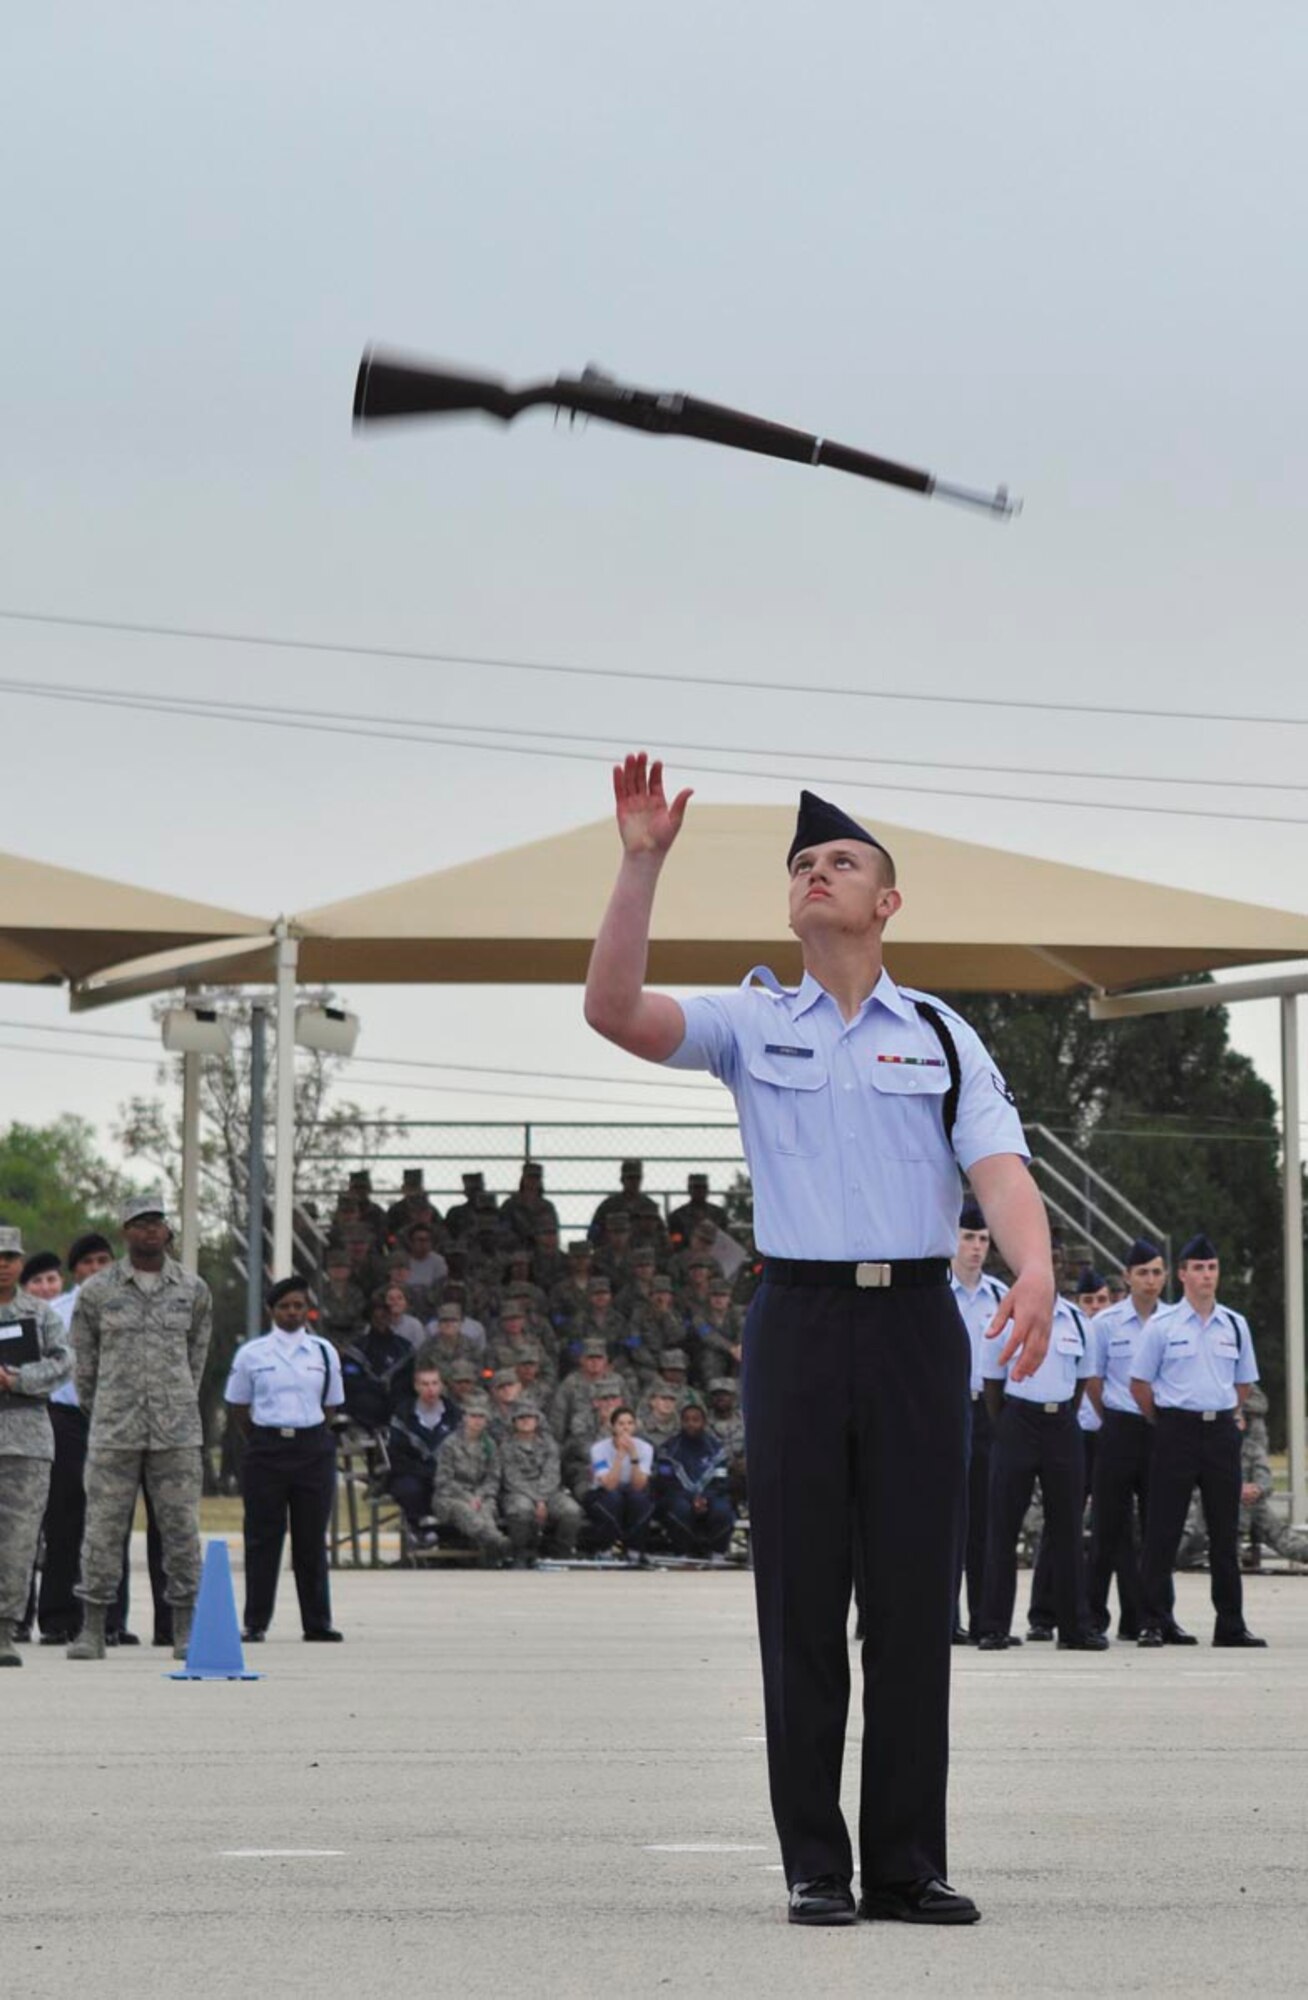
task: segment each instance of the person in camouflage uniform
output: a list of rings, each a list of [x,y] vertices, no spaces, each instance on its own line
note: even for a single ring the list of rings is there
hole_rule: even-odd
[[[631,1218],[642,1213],[649,1215],[661,1224],[662,1218],[657,1202],[642,1191],[643,1175],[643,1162],[638,1159],[630,1158],[623,1161],[620,1168],[620,1190],[603,1198],[592,1215],[589,1232],[593,1239],[598,1240],[608,1217],[616,1212]]]
[[[631,1218],[621,1211],[613,1211],[605,1220],[601,1234],[595,1244],[593,1272],[608,1276],[615,1295],[629,1288],[633,1277],[630,1259],[633,1251]]]
[[[1262,1544],[1272,1548],[1283,1560],[1308,1564],[1308,1531],[1291,1527],[1271,1504],[1274,1485],[1266,1420],[1269,1405],[1265,1392],[1257,1383],[1250,1385],[1245,1403],[1237,1418],[1242,1427],[1241,1456],[1241,1502],[1239,1520],[1239,1540],[1242,1548],[1251,1545],[1250,1563],[1256,1566]],[[1209,1537],[1197,1489],[1192,1497],[1177,1557],[1177,1568],[1191,1568],[1207,1559]]]
[[[540,1345],[528,1331],[527,1315],[521,1301],[516,1298],[505,1299],[497,1327],[488,1340],[489,1358],[493,1369],[515,1369],[520,1358],[531,1347],[540,1355]]]
[[[483,1392],[481,1370],[465,1358],[455,1362],[446,1370],[442,1368],[441,1372],[456,1403],[461,1410],[472,1396]],[[489,1401],[486,1408],[489,1414]]]
[[[557,1382],[546,1366],[545,1358],[538,1342],[528,1339],[522,1345],[514,1365],[515,1372],[524,1392],[543,1409],[557,1388]]]
[[[581,1506],[562,1485],[560,1451],[549,1431],[542,1426],[540,1406],[524,1396],[514,1407],[512,1434],[501,1448],[502,1473],[501,1512],[512,1548],[515,1568],[533,1564],[547,1536],[554,1554],[566,1560],[574,1555],[583,1518]]]
[[[723,1269],[714,1252],[717,1236],[716,1227],[705,1220],[693,1226],[689,1244],[669,1260],[669,1270],[679,1297],[688,1306],[697,1301],[701,1303],[707,1298],[707,1276],[723,1274]],[[696,1265],[704,1267],[707,1275],[702,1281],[694,1280],[693,1273]]]
[[[696,1225],[706,1221],[711,1222],[716,1230],[728,1230],[728,1220],[726,1210],[709,1202],[709,1176],[703,1172],[689,1174],[687,1185],[688,1200],[672,1211],[668,1218],[667,1227],[670,1240],[676,1248],[687,1246]]]
[[[739,1384],[733,1377],[725,1376],[710,1380],[707,1386],[710,1428],[726,1449],[730,1497],[737,1508],[744,1506],[746,1497],[744,1418],[738,1407]]]
[[[557,1209],[543,1194],[544,1172],[540,1163],[527,1161],[522,1167],[517,1194],[506,1199],[500,1211],[500,1220],[529,1248],[539,1227],[552,1221],[556,1230],[558,1225]]]
[[[589,1408],[593,1385],[609,1372],[607,1349],[603,1341],[592,1337],[583,1341],[576,1369],[562,1379],[550,1402],[548,1422],[556,1441],[562,1445],[577,1411]]]
[[[463,1330],[464,1314],[462,1304],[446,1298],[438,1309],[436,1317],[427,1327],[428,1338],[422,1351],[435,1359],[446,1379],[457,1361],[468,1361],[476,1371],[480,1368],[482,1357]]]
[[[64,1325],[49,1303],[21,1290],[19,1281],[24,1261],[21,1231],[5,1225],[0,1228],[0,1667],[20,1667],[23,1660],[13,1644],[14,1631],[24,1620],[34,1563],[49,1491],[55,1438],[45,1404],[51,1392],[71,1375],[72,1355]],[[38,1357],[5,1364],[5,1355],[26,1344],[24,1322],[35,1332]]]
[[[560,1248],[558,1223],[545,1220],[534,1231],[531,1277],[534,1283],[544,1293],[547,1303],[556,1286],[565,1281],[569,1273],[568,1257]]]
[[[71,1660],[102,1660],[105,1656],[105,1620],[121,1579],[124,1544],[142,1481],[152,1499],[162,1541],[168,1600],[174,1611],[174,1657],[185,1659],[201,1566],[199,1527],[203,1436],[197,1395],[213,1329],[209,1286],[166,1254],[170,1235],[163,1196],[156,1192],[126,1201],[121,1216],[128,1255],[84,1284],[77,1299],[72,1328],[78,1401],[90,1419],[86,1481],[87,1509],[79,1591],[86,1607],[82,1634],[67,1650]]]
[[[662,1379],[676,1392],[678,1411],[690,1401],[701,1409],[705,1409],[704,1398],[688,1383],[689,1366],[687,1353],[682,1347],[664,1349],[661,1359]]]
[[[502,1447],[512,1433],[514,1413],[522,1395],[522,1389],[515,1368],[508,1367],[496,1370],[490,1381],[490,1414],[487,1429],[489,1435],[498,1448]]]
[[[627,1402],[625,1387],[620,1377],[608,1374],[594,1384],[589,1406],[578,1410],[561,1447],[562,1478],[579,1499],[589,1490],[591,1449],[595,1442],[608,1436],[613,1413]]]
[[[724,1275],[714,1275],[709,1281],[707,1309],[691,1316],[688,1336],[697,1362],[697,1380],[703,1388],[715,1377],[723,1375],[738,1376],[740,1372],[745,1311],[731,1304],[732,1284]]]
[[[652,1275],[648,1300],[638,1301],[632,1319],[633,1330],[638,1331],[648,1351],[659,1363],[666,1349],[681,1349],[686,1337],[686,1320],[676,1305],[671,1276],[659,1270]]]
[[[679,1412],[679,1392],[661,1378],[656,1378],[649,1386],[637,1412],[637,1433],[657,1451],[660,1446],[677,1433],[680,1425]]]
[[[501,1460],[498,1447],[486,1433],[490,1410],[489,1398],[477,1390],[464,1399],[461,1425],[442,1445],[437,1460],[434,1499],[437,1527],[455,1530],[473,1546],[482,1568],[499,1568],[509,1545],[496,1519],[501,1480]]]
[[[366,1329],[369,1311],[367,1295],[353,1277],[348,1253],[342,1245],[330,1247],[326,1253],[323,1278],[318,1293],[318,1329],[339,1351]]]

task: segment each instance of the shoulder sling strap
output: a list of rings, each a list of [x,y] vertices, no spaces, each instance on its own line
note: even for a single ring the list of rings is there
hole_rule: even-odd
[[[949,1086],[943,1100],[942,1113],[945,1136],[951,1147],[958,1108],[961,1085],[961,1065],[954,1039],[940,1011],[933,1004],[921,999],[915,999],[914,1004],[919,1014],[931,1027],[940,1043],[949,1071]]]

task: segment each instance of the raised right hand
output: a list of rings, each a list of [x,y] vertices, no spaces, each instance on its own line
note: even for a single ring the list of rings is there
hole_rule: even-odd
[[[663,786],[663,767],[660,759],[648,764],[647,753],[628,754],[622,765],[614,767],[613,777],[618,826],[624,849],[629,854],[649,853],[663,855],[669,850],[680,830],[692,791],[686,788],[668,805]]]

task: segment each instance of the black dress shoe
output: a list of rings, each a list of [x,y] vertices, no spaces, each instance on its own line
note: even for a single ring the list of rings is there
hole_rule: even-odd
[[[1164,1645],[1189,1646],[1194,1646],[1198,1644],[1197,1638],[1173,1622],[1161,1628]]]
[[[1053,1641],[1055,1636],[1054,1628],[1040,1623],[1029,1623],[1027,1628],[1026,1637],[1028,1641],[1037,1642]]]
[[[14,1627],[12,1635],[13,1642],[19,1644],[31,1643],[32,1629],[30,1623],[23,1623]]]
[[[342,1642],[344,1634],[333,1628],[305,1630],[303,1637],[306,1642]]]
[[[250,1628],[242,1631],[242,1643],[263,1643],[266,1638],[266,1628]]]
[[[971,1899],[955,1891],[939,1877],[907,1884],[882,1885],[864,1892],[859,1904],[859,1915],[872,1920],[891,1920],[919,1924],[939,1924],[958,1925],[976,1923],[982,1914]]]
[[[41,1633],[38,1643],[42,1646],[65,1646],[74,1642],[77,1634],[72,1631],[51,1631]]]
[[[112,1641],[107,1641],[126,1647],[134,1647],[139,1646],[141,1642],[139,1636],[133,1632],[126,1630],[120,1630]]]
[[[1090,1631],[1083,1631],[1066,1638],[1060,1637],[1057,1642],[1057,1650],[1081,1650],[1095,1652],[1110,1650],[1110,1641],[1106,1635]]]
[[[792,1885],[789,1896],[788,1921],[793,1924],[822,1925],[845,1925],[855,1923],[857,1914],[850,1885],[839,1876],[829,1875]]]
[[[1008,1649],[1010,1642],[1008,1635],[995,1633],[988,1633],[982,1635],[977,1642],[978,1650],[988,1652]]]
[[[1140,1636],[1141,1628],[1136,1622],[1119,1620],[1117,1631],[1118,1639],[1124,1641],[1137,1641]]]
[[[1166,1642],[1161,1628],[1153,1626],[1146,1626],[1141,1629],[1136,1643],[1141,1648],[1162,1648]]]
[[[1227,1635],[1215,1633],[1213,1643],[1214,1647],[1229,1647],[1266,1649],[1268,1644],[1266,1640],[1254,1634],[1246,1627],[1239,1632]]]
[[[956,1646],[967,1645],[971,1643],[970,1637],[966,1629],[957,1624],[953,1629],[951,1637],[951,1643]]]

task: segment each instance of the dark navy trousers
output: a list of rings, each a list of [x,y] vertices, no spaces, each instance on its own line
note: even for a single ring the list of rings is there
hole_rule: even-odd
[[[984,1584],[990,1474],[993,1428],[982,1394],[971,1400],[968,1467],[966,1525],[962,1566],[967,1588],[967,1630],[972,1637],[979,1637]]]
[[[326,1537],[330,1522],[337,1475],[335,1442],[326,1424],[297,1431],[289,1440],[274,1432],[253,1428],[243,1470],[245,1565],[245,1629],[266,1631],[272,1621],[288,1520],[290,1525],[292,1562],[303,1631],[329,1630],[331,1615]]]
[[[1233,1412],[1221,1412],[1206,1421],[1202,1413],[1160,1408],[1157,1413],[1150,1479],[1149,1506],[1141,1574],[1146,1623],[1164,1628],[1173,1614],[1172,1570],[1194,1487],[1199,1486],[1209,1541],[1210,1586],[1218,1635],[1232,1637],[1244,1630],[1242,1587],[1238,1550],[1242,1439]]]
[[[771,1802],[788,1883],[852,1873],[851,1844],[839,1800],[850,1693],[848,1622],[856,1525],[864,1583],[863,1734],[859,1844],[863,1887],[947,1876],[946,1811],[951,1643],[965,1502],[971,1345],[948,1286],[875,1290],[787,1287],[764,1282],[751,1304],[744,1335],[743,1394],[752,1549],[763,1674]]]
[[[1107,1630],[1109,1622],[1108,1592],[1111,1575],[1116,1568],[1121,1625],[1138,1632],[1141,1614],[1141,1584],[1135,1546],[1133,1514],[1138,1509],[1142,1530],[1147,1526],[1149,1481],[1154,1431],[1143,1416],[1105,1408],[1092,1477],[1092,1530],[1087,1582],[1091,1618],[1097,1629]]]

